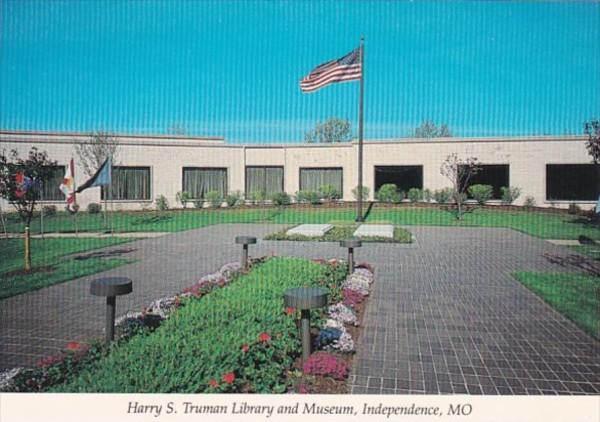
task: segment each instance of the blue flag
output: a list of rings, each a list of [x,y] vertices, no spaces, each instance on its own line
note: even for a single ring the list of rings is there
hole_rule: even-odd
[[[86,189],[91,187],[104,186],[110,186],[112,179],[112,162],[110,157],[108,157],[93,176],[77,189],[76,192],[79,193]]]

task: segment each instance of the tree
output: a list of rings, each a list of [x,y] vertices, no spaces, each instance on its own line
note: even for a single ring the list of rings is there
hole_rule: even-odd
[[[427,138],[452,137],[451,131],[445,123],[438,127],[434,122],[428,120],[423,122],[420,126],[416,128],[412,136],[416,138]]]
[[[118,145],[116,139],[111,135],[105,132],[97,132],[92,134],[91,133],[89,140],[74,146],[76,154],[78,155],[79,161],[86,175],[89,177],[93,176],[107,158],[110,157],[113,165],[116,163],[118,152]]]
[[[475,157],[470,157],[466,159],[460,159],[456,153],[454,153],[447,156],[441,167],[440,172],[452,182],[453,188],[452,196],[457,207],[457,219],[462,219],[463,211],[463,205],[467,198],[466,190],[472,177],[480,170],[480,168]]]
[[[322,123],[317,123],[316,127],[305,134],[305,140],[309,143],[325,143],[342,142],[351,140],[352,135],[351,130],[351,123],[347,120],[334,117]]]
[[[588,136],[588,140],[586,145],[588,152],[592,158],[594,164],[600,164],[600,121],[596,119],[592,119],[590,122],[586,122],[584,126],[584,133]]]
[[[34,212],[36,203],[40,196],[42,185],[51,178],[51,167],[56,165],[55,161],[49,160],[46,152],[39,152],[36,147],[32,147],[28,154],[27,158],[20,158],[17,151],[13,149],[8,156],[4,151],[0,152],[0,197],[6,199],[14,206],[25,225],[24,252],[24,271],[31,271],[30,225]]]

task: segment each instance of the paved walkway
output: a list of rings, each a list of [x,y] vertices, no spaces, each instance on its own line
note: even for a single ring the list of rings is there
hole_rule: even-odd
[[[550,263],[543,254],[566,255],[570,250],[507,229],[410,227],[417,240],[412,245],[367,244],[357,252],[358,259],[372,262],[376,267],[376,282],[366,315],[350,384],[352,393],[398,393],[545,394],[600,393],[600,345],[514,280],[509,274],[515,270],[566,271],[563,267]],[[55,353],[68,342],[101,335],[104,315],[104,301],[89,294],[89,282],[95,275],[0,301],[0,368],[34,364],[40,357]],[[233,244],[233,237],[241,234],[261,236],[282,229],[279,225],[232,224],[214,226],[128,243],[133,250],[126,256],[140,261],[107,272],[102,275],[125,275],[134,279],[134,294],[117,299],[117,313],[140,309],[157,297],[175,293],[227,262],[239,259],[239,247]],[[260,241],[250,250],[253,255],[273,254],[312,257],[344,257],[345,252],[334,243]]]

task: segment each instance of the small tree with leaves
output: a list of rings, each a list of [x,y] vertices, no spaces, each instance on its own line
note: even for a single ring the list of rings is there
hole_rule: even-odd
[[[315,128],[305,133],[305,139],[307,143],[329,143],[350,141],[352,136],[351,129],[351,123],[347,120],[334,117],[322,123],[318,123]]]
[[[440,169],[441,174],[450,180],[453,186],[452,196],[457,208],[457,219],[461,220],[464,212],[464,204],[467,198],[466,191],[473,176],[480,170],[480,166],[478,165],[477,158],[471,157],[464,159],[459,158],[457,154],[454,153],[447,156]]]
[[[117,162],[118,150],[118,144],[115,137],[105,132],[97,132],[92,134],[91,133],[89,140],[74,146],[75,151],[79,159],[79,162],[87,176],[92,177],[109,156],[114,166]]]
[[[587,149],[592,159],[595,164],[600,164],[600,121],[596,119],[592,119],[590,122],[586,122],[584,126],[584,133],[588,136],[588,140],[586,144]]]
[[[41,186],[51,178],[51,167],[56,165],[55,161],[49,160],[46,151],[40,152],[36,147],[32,147],[26,158],[21,158],[16,150],[12,150],[8,155],[4,151],[0,152],[0,196],[12,204],[25,225],[24,271],[31,271],[31,259],[30,236],[29,230],[31,221],[33,217],[36,203],[40,198]]]
[[[426,138],[428,139],[433,138],[448,137],[452,137],[452,133],[446,124],[443,124],[438,127],[434,122],[428,120],[423,122],[420,126],[416,128],[412,136],[416,138]]]

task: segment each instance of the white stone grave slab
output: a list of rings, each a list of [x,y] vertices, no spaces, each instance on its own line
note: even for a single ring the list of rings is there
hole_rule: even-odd
[[[394,238],[394,226],[386,224],[361,224],[354,233],[354,236],[359,237],[379,237]]]
[[[286,231],[287,235],[300,235],[312,237],[318,237],[322,236],[332,229],[334,225],[328,224],[302,224]]]

